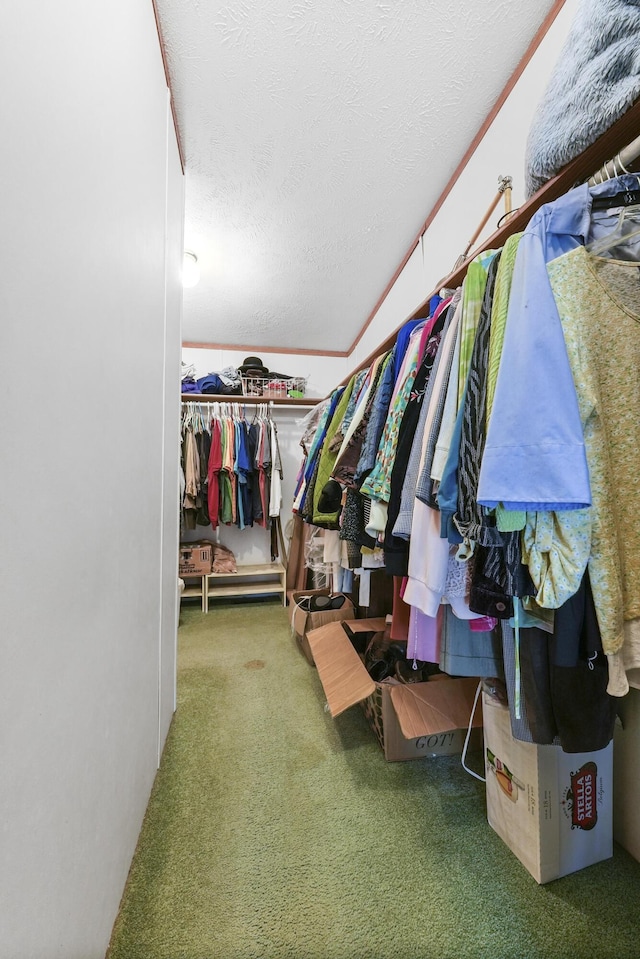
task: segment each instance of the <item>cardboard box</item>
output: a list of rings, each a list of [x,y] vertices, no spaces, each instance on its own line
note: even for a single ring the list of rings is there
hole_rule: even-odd
[[[180,545],[179,554],[179,577],[202,576],[211,573],[213,557],[212,544],[201,542],[199,543],[185,543]]]
[[[626,696],[620,699],[618,706],[622,726],[617,724],[614,730],[613,762],[614,790],[613,834],[616,841],[622,845],[635,859],[640,860],[640,817],[638,813],[640,805],[640,690],[631,688]]]
[[[478,683],[476,678],[454,679],[439,677],[426,683],[408,684],[377,683],[371,678],[347,633],[376,632],[385,628],[385,618],[329,624],[308,633],[308,640],[327,699],[328,709],[334,718],[355,704],[361,705],[388,761],[401,761],[461,753]],[[473,724],[479,730],[482,725],[481,709],[477,708]]]
[[[531,744],[512,738],[509,709],[483,692],[487,814],[489,823],[536,880],[542,884],[611,857],[613,853],[613,743],[601,751],[586,753],[565,753],[559,746]]]
[[[315,665],[313,655],[310,649],[307,636],[308,632],[328,624],[352,618],[354,614],[354,606],[349,597],[345,595],[345,601],[340,609],[309,613],[297,606],[297,599],[308,596],[327,596],[332,594],[331,590],[327,588],[320,589],[299,591],[291,593],[291,624],[298,646],[311,665]]]

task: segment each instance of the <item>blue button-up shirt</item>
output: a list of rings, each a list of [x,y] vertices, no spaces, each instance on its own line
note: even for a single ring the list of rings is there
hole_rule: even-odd
[[[501,502],[511,510],[558,510],[583,508],[591,505],[590,482],[577,399],[560,320],[545,264],[610,230],[614,224],[592,221],[592,199],[640,188],[637,176],[625,175],[593,187],[579,186],[552,203],[542,206],[532,218],[520,241],[515,263],[502,356],[479,480],[478,503],[491,508]]]

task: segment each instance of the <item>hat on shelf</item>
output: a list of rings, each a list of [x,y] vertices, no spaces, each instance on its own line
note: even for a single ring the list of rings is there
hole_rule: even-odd
[[[269,370],[264,365],[260,357],[250,356],[245,358],[242,365],[238,369],[243,374],[250,374],[256,376],[264,376],[268,374]]]

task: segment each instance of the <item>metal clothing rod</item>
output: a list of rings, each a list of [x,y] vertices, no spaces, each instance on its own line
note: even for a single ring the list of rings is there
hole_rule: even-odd
[[[613,159],[608,161],[595,173],[588,179],[587,183],[591,186],[601,183],[608,179],[614,178],[626,173],[631,172],[626,168],[640,157],[640,136],[620,150]]]
[[[498,204],[503,196],[505,201],[505,215],[512,213],[512,176],[498,176],[498,191],[486,213],[457,262],[458,265],[465,261],[469,252],[481,233]]]

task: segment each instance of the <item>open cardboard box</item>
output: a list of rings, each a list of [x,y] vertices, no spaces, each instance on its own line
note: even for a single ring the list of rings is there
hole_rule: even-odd
[[[329,711],[334,718],[355,704],[360,703],[378,739],[388,762],[456,754],[462,751],[479,679],[473,678],[453,679],[442,676],[425,683],[409,684],[376,683],[369,675],[347,632],[353,635],[364,632],[373,633],[385,629],[385,618],[375,619],[351,620],[326,625],[309,632],[307,637],[327,700]],[[472,722],[478,742],[482,725],[482,715],[479,707]]]
[[[192,543],[181,543],[179,549],[179,568],[178,572],[180,577],[188,577],[203,576],[211,573],[213,556],[212,544],[206,541],[201,541]]]
[[[332,595],[332,591],[327,588],[304,590],[292,593],[290,598],[291,604],[291,624],[298,646],[310,664],[314,666],[314,659],[307,638],[308,632],[328,624],[351,618],[355,615],[353,603],[349,597],[345,595],[344,603],[340,609],[314,612],[307,612],[298,606],[297,602],[300,598],[310,596],[327,596]]]

